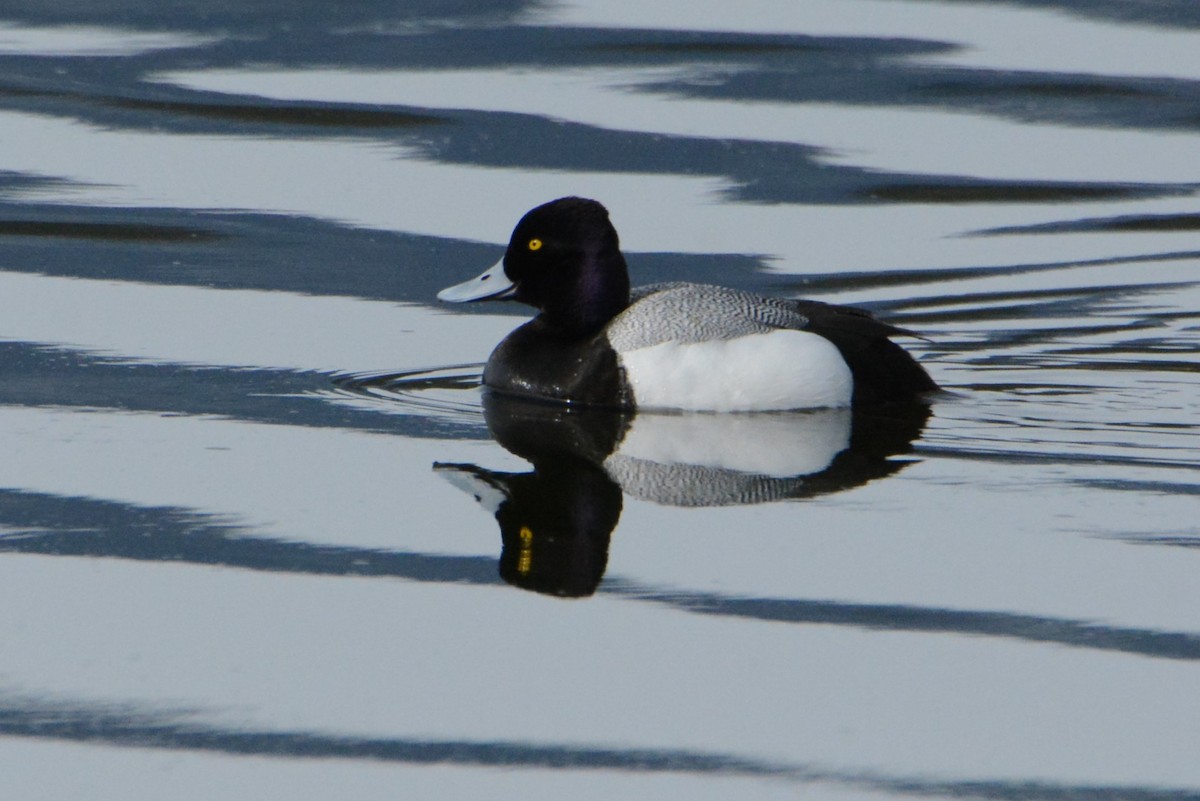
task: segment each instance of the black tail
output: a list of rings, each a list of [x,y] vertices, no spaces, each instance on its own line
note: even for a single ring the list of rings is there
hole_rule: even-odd
[[[834,343],[851,370],[854,381],[853,406],[858,406],[915,400],[924,393],[935,391],[940,388],[922,366],[902,347],[891,340],[891,336],[917,336],[911,332],[881,321],[864,310],[812,301],[797,301],[797,308],[810,321],[806,329],[822,335]]]

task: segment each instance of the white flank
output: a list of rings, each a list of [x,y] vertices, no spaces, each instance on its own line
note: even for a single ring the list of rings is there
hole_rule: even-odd
[[[835,346],[823,337],[806,331],[782,330],[730,339],[696,343],[669,342],[619,354],[640,409],[674,409],[704,411],[762,411],[845,407],[851,404],[853,385],[852,374]]]

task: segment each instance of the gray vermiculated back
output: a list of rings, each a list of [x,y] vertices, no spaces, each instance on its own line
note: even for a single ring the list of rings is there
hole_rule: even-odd
[[[619,353],[671,341],[686,343],[728,339],[780,329],[804,329],[809,319],[798,312],[789,300],[761,296],[733,288],[680,282],[656,284],[636,288],[631,293],[631,306],[611,321],[607,329],[609,341]]]

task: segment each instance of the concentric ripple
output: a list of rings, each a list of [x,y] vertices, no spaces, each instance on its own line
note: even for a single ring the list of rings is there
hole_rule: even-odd
[[[475,363],[397,372],[369,372],[339,375],[334,378],[334,389],[324,395],[333,402],[388,414],[409,415],[485,429],[481,405],[482,364]]]

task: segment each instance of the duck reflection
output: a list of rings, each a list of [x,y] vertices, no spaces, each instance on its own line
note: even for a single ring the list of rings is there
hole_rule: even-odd
[[[594,593],[605,572],[610,537],[620,517],[624,495],[666,505],[695,507],[758,503],[810,497],[848,489],[897,472],[911,461],[892,458],[910,451],[929,417],[929,407],[920,403],[867,411],[837,409],[781,413],[731,414],[687,413],[638,413],[563,406],[485,392],[483,408],[490,433],[502,447],[532,464],[532,471],[520,473],[494,471],[472,464],[435,463],[434,470],[471,495],[495,516],[502,534],[500,573],[505,581],[521,588],[564,597],[584,597]]]

